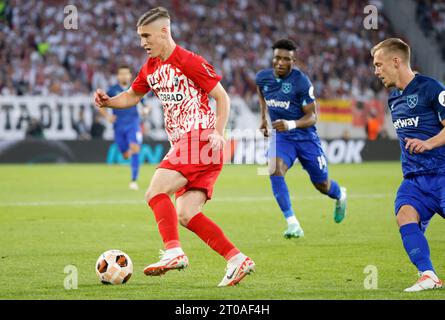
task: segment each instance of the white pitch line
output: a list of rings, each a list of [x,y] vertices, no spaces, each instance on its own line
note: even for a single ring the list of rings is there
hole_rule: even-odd
[[[145,205],[145,200],[68,200],[66,201],[41,201],[19,202],[0,202],[0,207],[25,207],[48,206],[73,206],[106,205],[120,205],[124,204],[133,205]],[[244,197],[216,197],[210,201],[215,202],[255,202],[262,201],[264,202],[276,200],[272,197],[268,196],[248,196]],[[348,195],[348,199],[373,199],[392,198],[396,196],[390,193],[386,194],[352,194]],[[316,196],[292,196],[291,200],[321,200],[327,197],[322,195],[318,195]]]

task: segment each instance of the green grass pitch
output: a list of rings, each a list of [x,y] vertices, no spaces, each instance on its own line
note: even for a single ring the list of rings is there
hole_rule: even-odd
[[[349,189],[348,214],[343,223],[338,225],[333,222],[333,200],[319,194],[312,186],[307,175],[299,165],[288,172],[287,179],[295,210],[305,232],[305,237],[297,240],[287,240],[282,237],[286,224],[273,198],[268,177],[257,175],[257,167],[226,165],[216,185],[214,199],[205,206],[204,212],[218,223],[233,242],[257,263],[257,272],[243,280],[238,287],[220,288],[215,287],[224,275],[225,261],[210,249],[195,235],[181,227],[180,234],[184,250],[189,255],[190,265],[185,272],[172,271],[159,278],[146,277],[142,271],[146,264],[157,261],[158,251],[162,246],[153,215],[143,200],[144,191],[155,168],[147,165],[141,167],[140,192],[128,190],[129,167],[124,166],[90,165],[0,165],[0,299],[445,299],[445,290],[416,293],[402,293],[403,289],[413,284],[418,277],[404,252],[393,214],[393,202],[401,177],[400,163],[374,163],[357,165],[330,165],[330,176]],[[100,254],[109,249],[120,249],[129,254],[133,261],[135,272],[127,284],[119,286],[105,286],[99,283],[94,270],[96,260]],[[433,261],[439,275],[445,278],[445,241],[442,218],[435,216],[427,232]],[[78,272],[78,289],[65,290],[65,265],[76,265]],[[377,268],[378,290],[368,290],[364,288],[365,275],[364,270],[370,264]]]

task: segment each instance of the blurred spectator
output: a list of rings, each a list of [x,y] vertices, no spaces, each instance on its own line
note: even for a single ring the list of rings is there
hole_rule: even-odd
[[[6,84],[1,90],[1,95],[16,95],[16,90],[12,82],[13,81],[8,80]]]
[[[41,125],[40,121],[35,118],[31,118],[28,125],[25,135],[25,138],[37,138],[42,139],[44,138],[44,134],[42,125]]]
[[[92,139],[103,139],[103,135],[105,130],[105,126],[103,123],[103,117],[98,113],[96,113],[94,117],[92,125],[90,134]]]
[[[141,129],[141,133],[142,131],[144,137],[148,137],[150,134],[151,127],[150,124],[150,114],[152,110],[152,106],[144,103],[142,108],[141,117],[141,124],[140,122]]]
[[[382,140],[388,140],[389,138],[388,132],[384,129],[382,129],[379,133],[377,139]]]
[[[417,0],[416,17],[417,22],[427,37],[433,37],[441,47],[441,55],[443,60],[445,60],[445,1],[441,0]]]
[[[372,141],[377,139],[380,132],[381,126],[380,122],[377,117],[377,112],[373,109],[372,108],[368,116],[367,122],[365,128],[367,135],[367,139]]]
[[[81,140],[86,140],[90,139],[90,135],[89,133],[90,131],[87,126],[85,120],[85,115],[84,108],[80,108],[79,112],[79,116],[78,120],[73,122],[73,129],[75,130],[77,134],[77,138]]]
[[[345,141],[349,141],[351,139],[351,135],[349,129],[348,131],[347,129],[343,131],[342,135],[342,139]]]

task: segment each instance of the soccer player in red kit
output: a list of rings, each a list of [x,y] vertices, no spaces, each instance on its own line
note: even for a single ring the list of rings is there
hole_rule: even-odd
[[[182,269],[188,266],[188,259],[181,247],[178,234],[178,217],[180,224],[192,231],[214,250],[227,260],[226,274],[218,286],[228,286],[237,284],[248,274],[254,271],[255,263],[234,246],[215,223],[201,212],[203,205],[211,198],[214,184],[222,168],[223,162],[222,152],[225,141],[223,136],[230,109],[230,100],[225,90],[220,83],[221,77],[215,73],[214,68],[202,57],[175,44],[171,34],[169,13],[165,8],[157,7],[147,12],[140,17],[137,24],[137,32],[141,40],[141,46],[148,52],[148,58],[130,88],[117,96],[110,98],[99,88],[95,94],[96,107],[125,108],[136,105],[150,89],[162,101],[164,114],[165,127],[172,147],[155,172],[144,198],[153,211],[165,247],[159,262],[146,266],[144,273],[151,276],[160,276],[173,269]],[[208,94],[216,100],[216,114],[209,106]],[[176,209],[170,197],[174,193],[176,197]]]

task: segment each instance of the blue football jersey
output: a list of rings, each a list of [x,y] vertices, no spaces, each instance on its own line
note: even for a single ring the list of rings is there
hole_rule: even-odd
[[[116,120],[113,125],[114,125],[114,129],[126,129],[139,126],[140,122],[137,106],[136,105],[129,108],[121,109],[112,109],[113,114],[116,116]],[[118,95],[122,92],[127,90],[127,88],[123,88],[118,84],[112,86],[108,89],[107,94],[111,97]]]
[[[297,69],[293,69],[285,78],[275,77],[272,67],[258,72],[256,76],[256,83],[263,95],[267,106],[270,118],[272,122],[279,119],[290,120],[298,120],[304,116],[303,107],[315,101],[313,86],[308,77],[301,71]],[[316,140],[318,137],[315,126],[305,128],[296,128],[289,131],[277,132],[277,134],[285,135],[293,140]]]
[[[388,99],[388,105],[390,109],[393,123],[398,136],[402,153],[401,157],[403,174],[406,177],[427,174],[445,173],[445,146],[440,147],[420,154],[410,153],[405,148],[406,143],[404,138],[417,138],[422,140],[426,140],[438,134],[443,128],[441,121],[445,119],[445,86],[437,80],[423,75],[417,74],[414,78],[403,91],[396,89],[391,92]]]

